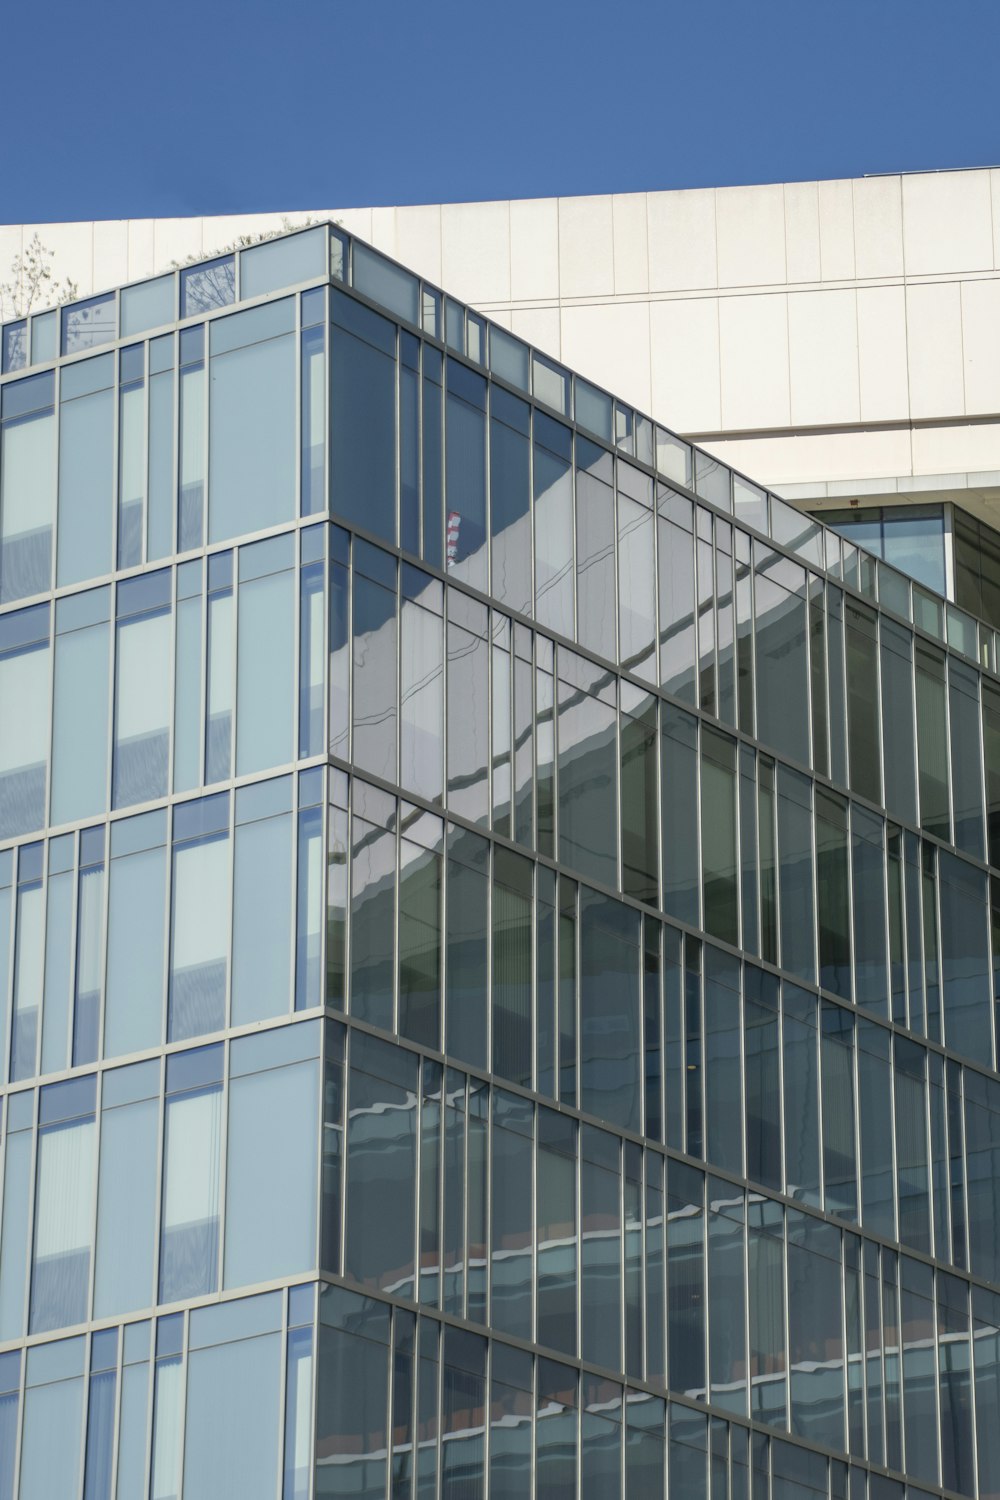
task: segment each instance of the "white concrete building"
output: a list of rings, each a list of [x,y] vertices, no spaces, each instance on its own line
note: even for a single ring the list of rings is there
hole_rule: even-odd
[[[1000,168],[817,182],[589,197],[357,209],[311,207],[277,215],[0,226],[0,277],[34,233],[54,252],[54,275],[74,279],[81,295],[147,276],[260,231],[328,216],[566,363],[807,509],[944,503],[945,530],[951,529],[949,502],[1000,528]]]

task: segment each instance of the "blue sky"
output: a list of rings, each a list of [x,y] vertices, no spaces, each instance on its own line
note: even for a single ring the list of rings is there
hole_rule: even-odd
[[[500,0],[174,0],[166,6],[109,0],[90,6],[52,0],[46,4],[7,6],[3,29],[4,144],[0,154],[0,222],[238,212],[637,190],[860,175],[865,173],[1000,164],[1000,116],[996,84],[1000,13],[996,0],[635,0]]]

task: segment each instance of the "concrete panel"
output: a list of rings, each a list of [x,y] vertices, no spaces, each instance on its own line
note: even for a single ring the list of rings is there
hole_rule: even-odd
[[[558,304],[546,307],[528,308],[513,307],[508,327],[519,337],[532,344],[558,361],[562,361],[561,348],[561,313]]]
[[[824,280],[852,280],[855,275],[853,203],[851,180],[836,180],[818,183],[822,276]]]
[[[26,248],[36,232],[44,249],[54,252],[50,263],[54,282],[61,283],[68,277],[77,284],[79,296],[84,297],[95,291],[93,249],[93,222],[81,224],[67,223],[30,224],[23,227],[23,243]],[[46,297],[44,302],[50,302],[52,298]]]
[[[441,209],[439,205],[422,205],[395,209],[394,246],[388,253],[439,286],[442,280],[442,250]]]
[[[644,303],[609,303],[562,307],[562,359],[573,369],[601,383],[625,400],[648,412],[651,404],[649,320],[649,307]]]
[[[448,204],[442,206],[442,280],[446,289],[459,298],[473,302],[480,300],[507,301],[510,296],[510,267],[508,205],[504,201],[476,204]]]
[[[512,200],[509,205],[510,219],[510,296],[513,301],[543,299],[557,300],[559,295],[559,225],[558,202],[553,198],[533,200]]]
[[[902,195],[905,268],[907,275],[941,274],[967,270],[986,270],[994,267],[990,173],[984,170],[906,175],[902,180]]]
[[[721,298],[719,302],[722,426],[729,429],[788,426],[790,421],[787,310],[787,295],[780,293]]]
[[[990,172],[993,250],[994,256],[993,264],[995,269],[1000,269],[1000,168],[993,168]]]
[[[372,211],[371,245],[392,258],[398,258],[396,252],[396,215],[400,211],[385,207],[375,207]]]
[[[715,288],[718,281],[716,242],[715,193],[710,189],[649,193],[647,201],[650,291]]]
[[[721,427],[718,302],[714,297],[654,302],[650,305],[650,326],[652,399],[651,414],[678,431],[715,431]]]
[[[909,397],[905,292],[901,285],[857,289],[857,316],[861,414],[862,421],[906,420],[909,416]]]
[[[12,226],[0,225],[0,282],[5,283],[11,281],[13,264],[22,251],[22,226]],[[5,298],[0,305],[0,316],[10,319],[14,317],[14,311]]]
[[[914,429],[912,436],[913,469],[916,474],[939,474],[1000,468],[1000,423],[977,423],[972,425],[940,426]]]
[[[859,480],[858,493],[865,493],[864,480],[910,474],[910,434],[906,427],[829,433],[779,435],[737,439],[712,443],[713,451],[763,484],[781,488],[783,484],[804,484],[818,481]]]
[[[617,295],[648,292],[649,286],[647,239],[646,194],[614,195],[612,201],[614,272],[614,290]]]
[[[369,208],[335,210],[329,216],[336,220],[348,232],[355,235],[370,244],[372,239],[372,220],[373,210]]]
[[[93,228],[94,279],[95,289],[111,289],[128,280],[130,276],[128,261],[128,222],[124,220],[95,222]]]
[[[565,298],[613,295],[615,290],[612,203],[611,196],[562,198],[558,200],[559,236],[560,295]]]
[[[253,237],[282,232],[286,225],[289,230],[302,226],[309,215],[302,213],[278,213],[216,216],[202,220],[202,233],[203,253],[209,255],[229,249],[242,237]]]
[[[958,282],[911,285],[906,288],[908,363],[911,414],[915,419],[961,414],[964,410],[964,397],[960,287]]]
[[[961,304],[965,399],[965,410],[968,414],[1000,412],[1000,279],[967,281],[961,283]]]
[[[739,187],[718,189],[716,195],[716,215],[718,258],[718,283],[721,288],[757,285],[784,285],[786,281],[784,195],[780,184],[766,187]]]
[[[903,251],[901,180],[898,176],[857,179],[852,183],[856,276],[861,279],[901,276],[904,270]]]
[[[821,264],[818,195],[817,183],[784,184],[784,199],[786,276],[789,283],[817,281],[821,279]]]
[[[791,418],[793,424],[812,425],[855,422],[860,418],[856,294],[853,289],[800,291],[788,295],[788,335]]]
[[[212,254],[216,249],[220,249],[228,242],[215,228],[217,220],[210,221],[212,228],[209,237],[205,238],[203,231],[203,221],[198,218],[181,218],[177,219],[157,219],[154,223],[154,274],[169,269],[174,262],[183,263],[190,257]]]
[[[152,275],[154,264],[155,221],[150,219],[129,220],[128,227],[128,253],[129,279],[136,279]]]

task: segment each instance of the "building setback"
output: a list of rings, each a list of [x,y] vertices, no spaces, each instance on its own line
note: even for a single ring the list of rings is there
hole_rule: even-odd
[[[1000,1497],[1000,1098],[993,965],[1000,948],[1000,682],[994,629],[329,223],[5,325],[0,401],[0,1500],[304,1500],[315,1495],[374,1500],[912,1500],[931,1494]]]

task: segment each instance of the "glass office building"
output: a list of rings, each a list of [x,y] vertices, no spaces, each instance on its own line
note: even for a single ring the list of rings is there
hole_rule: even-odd
[[[899,1500],[1000,1497],[1000,1088],[995,970],[1000,962],[1000,681],[994,628],[703,454],[329,224],[4,326],[0,427],[0,1500],[305,1500],[314,1495],[376,1500]]]

